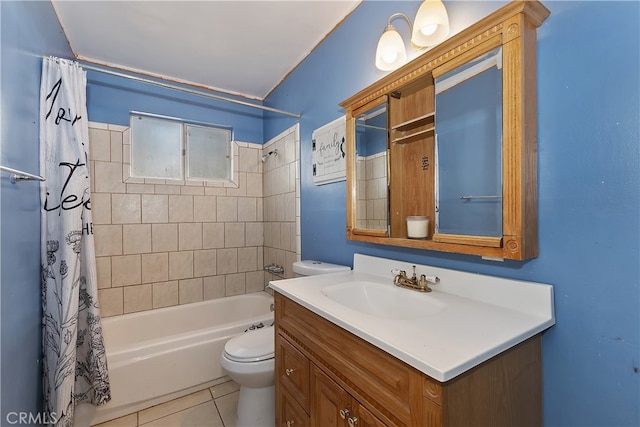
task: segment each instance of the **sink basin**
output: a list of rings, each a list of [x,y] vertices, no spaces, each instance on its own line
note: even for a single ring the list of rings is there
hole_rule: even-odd
[[[328,286],[322,289],[321,293],[328,298],[352,310],[369,315],[388,319],[403,320],[417,319],[433,315],[445,308],[445,304],[437,300],[431,295],[380,283],[365,281],[353,281]]]

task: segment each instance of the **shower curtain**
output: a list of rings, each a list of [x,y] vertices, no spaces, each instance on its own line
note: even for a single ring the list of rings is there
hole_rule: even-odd
[[[43,363],[44,411],[55,426],[73,426],[74,406],[80,403],[103,404],[110,400],[109,380],[98,305],[95,255],[90,198],[90,180],[88,150],[88,123],[86,105],[86,72],[75,63],[55,58],[44,58],[40,91],[40,172],[47,180],[41,184],[41,243],[43,330]]]

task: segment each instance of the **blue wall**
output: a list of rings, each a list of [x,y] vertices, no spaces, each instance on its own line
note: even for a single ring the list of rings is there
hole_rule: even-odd
[[[364,2],[266,99],[264,104],[301,113],[301,162],[302,256],[350,265],[355,252],[507,277],[554,284],[557,324],[543,335],[544,374],[544,418],[546,426],[640,426],[640,269],[640,159],[639,150],[640,2],[546,2],[552,14],[538,31],[539,157],[539,258],[525,262],[494,263],[475,257],[348,242],[345,237],[345,182],[314,187],[312,182],[310,138],[312,130],[344,114],[338,103],[385,75],[374,68],[375,46],[388,17],[396,11],[414,16],[419,4],[415,2]],[[458,31],[498,8],[503,3],[447,1],[453,31]],[[265,140],[275,135],[292,123],[290,119],[265,115]],[[406,25],[398,20],[396,27],[408,41]]]
[[[233,127],[234,139],[238,141],[263,144],[263,115],[262,110],[212,99],[106,74],[94,71],[88,71],[87,107],[90,121],[129,126],[129,111],[135,111],[168,116],[194,121]],[[260,105],[259,101],[236,98],[242,101]],[[217,94],[229,98],[235,97],[225,94]],[[168,82],[176,86],[186,86]],[[204,90],[189,88],[203,92]]]
[[[41,409],[41,365],[40,238],[39,184],[32,181],[10,184],[8,173],[3,173],[0,180],[1,190],[1,310],[1,412],[0,425],[7,425],[6,413],[11,412],[30,412],[34,414]],[[70,58],[71,53],[50,2],[22,2],[0,1],[1,29],[1,148],[0,164],[34,173],[39,171],[39,93],[41,69],[41,55],[53,55]]]
[[[338,28],[264,101],[266,105],[301,113],[302,257],[349,264],[355,252],[495,275],[549,283],[555,286],[557,324],[543,336],[545,425],[550,426],[609,426],[640,425],[640,352],[639,347],[640,327],[640,159],[639,148],[640,4],[636,2],[547,2],[553,14],[538,31],[539,153],[539,258],[525,262],[492,263],[475,257],[348,242],[345,238],[345,182],[314,187],[310,171],[312,130],[344,114],[338,103],[385,75],[374,68],[375,45],[388,17],[396,11],[414,16],[418,2],[366,1]],[[1,388],[2,422],[7,411],[37,411],[40,407],[40,319],[39,220],[37,183],[27,182],[12,186],[4,174],[1,181],[2,248],[1,265]],[[1,76],[2,114],[1,164],[31,171],[38,170],[38,94],[41,54],[72,57],[49,2],[2,2]],[[129,110],[139,110],[215,123],[231,121],[238,140],[262,143],[293,124],[296,120],[182,94],[89,71],[89,120],[127,125]],[[446,1],[454,33],[498,8],[503,2],[470,2]],[[404,22],[394,22],[406,41],[409,34]]]

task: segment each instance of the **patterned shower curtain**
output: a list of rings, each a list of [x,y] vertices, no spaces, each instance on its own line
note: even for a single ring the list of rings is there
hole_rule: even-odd
[[[43,325],[43,368],[44,410],[58,426],[73,426],[74,406],[80,403],[104,404],[111,399],[105,350],[103,340],[97,295],[96,267],[90,197],[90,178],[88,152],[88,123],[86,105],[86,74],[80,66],[72,62],[54,58],[47,58],[43,60],[40,94],[40,172],[47,180],[41,184],[41,246]]]

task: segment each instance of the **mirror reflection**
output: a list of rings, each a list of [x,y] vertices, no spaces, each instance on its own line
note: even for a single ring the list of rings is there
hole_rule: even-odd
[[[388,210],[387,137],[387,108],[385,102],[355,117],[356,165],[356,228],[360,229],[381,230],[388,230]]]
[[[485,236],[502,236],[502,115],[503,80],[502,71],[502,48],[498,48],[435,79],[436,127],[436,232],[446,234]]]

